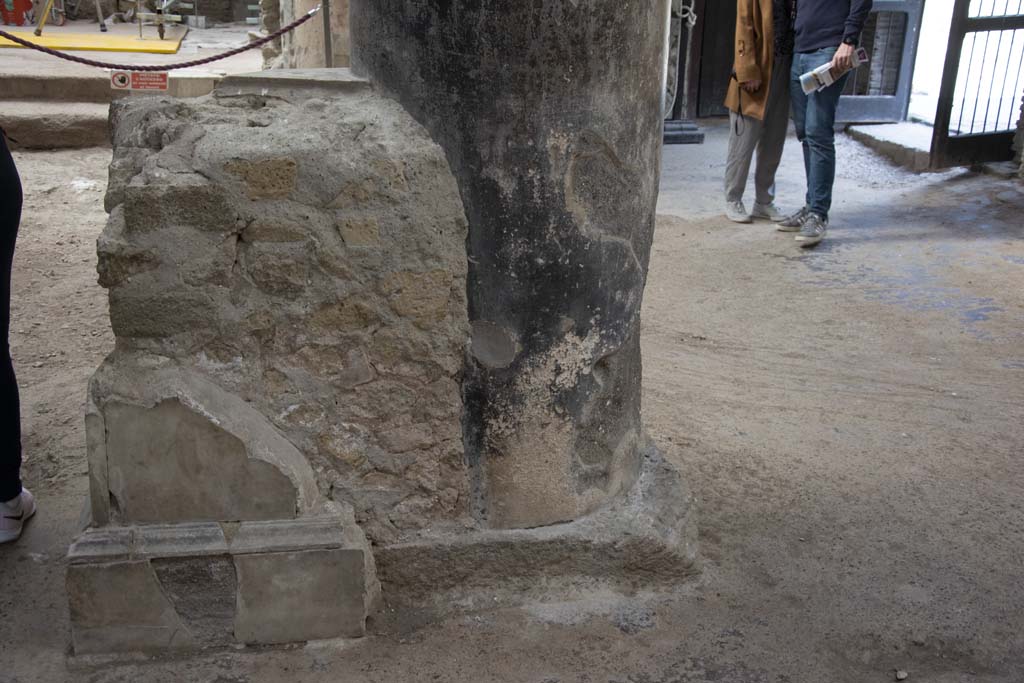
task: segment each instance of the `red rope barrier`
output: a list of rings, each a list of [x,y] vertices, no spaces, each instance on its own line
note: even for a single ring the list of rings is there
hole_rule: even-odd
[[[202,65],[217,61],[264,45],[293,30],[310,19],[322,9],[319,5],[303,16],[284,27],[264,37],[240,47],[209,57],[190,61],[163,65],[130,65],[102,62],[67,54],[32,42],[0,30],[0,36],[28,48],[33,49],[58,58],[92,67],[124,71],[157,72],[188,68]]]

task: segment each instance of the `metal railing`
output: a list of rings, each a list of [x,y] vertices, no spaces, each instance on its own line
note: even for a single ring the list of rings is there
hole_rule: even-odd
[[[964,40],[959,57],[960,68],[956,81],[948,130],[951,136],[974,135],[1015,130],[1020,113],[1021,93],[1024,86],[1024,0],[973,0],[969,9]]]

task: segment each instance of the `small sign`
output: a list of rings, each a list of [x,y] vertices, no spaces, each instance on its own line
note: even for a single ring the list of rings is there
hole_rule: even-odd
[[[111,88],[117,90],[168,91],[168,72],[141,72],[113,71],[111,75]]]

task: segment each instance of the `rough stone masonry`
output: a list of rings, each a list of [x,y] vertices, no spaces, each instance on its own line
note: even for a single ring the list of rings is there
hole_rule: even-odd
[[[468,327],[465,298],[465,218],[455,181],[440,150],[398,104],[373,93],[365,82],[347,78],[308,79],[296,71],[275,98],[238,93],[227,87],[213,96],[191,101],[149,98],[120,101],[113,108],[114,151],[107,202],[111,217],[98,245],[100,282],[109,290],[111,321],[118,344],[91,381],[87,419],[92,526],[71,548],[68,581],[76,653],[171,649],[237,642],[253,644],[360,635],[380,593],[368,538],[384,545],[428,524],[463,526],[468,523],[468,471],[462,456],[460,376]]]
[[[93,382],[95,403],[111,401],[106,375],[142,362],[171,363],[199,374],[252,406],[309,459],[317,473],[320,493],[354,506],[358,520],[377,543],[386,543],[428,523],[465,517],[468,480],[462,454],[459,378],[468,328],[465,300],[465,221],[457,189],[441,151],[398,105],[361,87],[358,92],[308,99],[298,105],[274,98],[223,96],[187,102],[152,99],[114,107],[115,153],[107,202],[112,216],[99,244],[101,283],[110,290],[111,321],[119,346]],[[212,475],[207,482],[172,476],[166,481],[186,487],[223,487],[224,479]]]

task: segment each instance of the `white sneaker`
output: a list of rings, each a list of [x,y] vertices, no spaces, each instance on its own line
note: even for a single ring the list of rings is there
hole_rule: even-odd
[[[729,220],[738,223],[751,223],[752,220],[742,201],[726,201],[726,215]]]
[[[757,218],[766,219],[773,222],[778,222],[784,220],[787,216],[773,203],[765,204],[755,203],[751,214],[753,218]]]
[[[34,497],[27,489],[23,489],[18,498],[6,503],[0,503],[0,544],[16,541],[21,535],[24,525],[36,512],[36,505]]]

